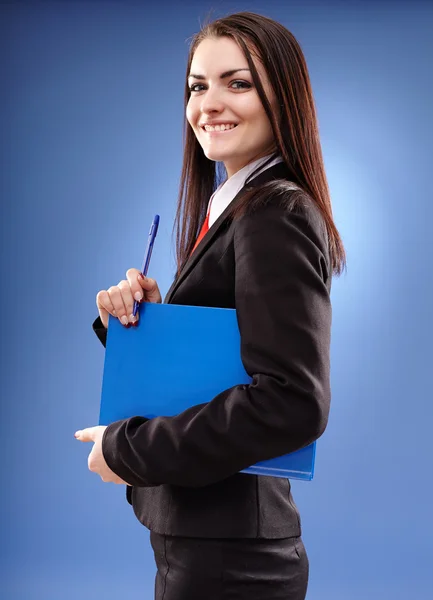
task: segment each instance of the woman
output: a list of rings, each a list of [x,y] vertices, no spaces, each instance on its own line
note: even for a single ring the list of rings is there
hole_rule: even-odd
[[[334,224],[320,146],[313,97],[304,57],[296,40],[281,24],[254,13],[240,13],[210,23],[193,39],[188,61],[186,91],[186,138],[177,217],[177,274],[164,302],[180,304],[236,308],[241,338],[242,361],[253,382],[226,390],[209,402],[195,406],[176,416],[147,419],[139,416],[76,433],[81,441],[95,441],[88,466],[106,481],[127,484],[127,497],[141,523],[150,529],[157,567],[155,598],[163,600],[240,598],[302,600],[306,595],[309,562],[301,539],[300,519],[286,479],[238,473],[249,465],[300,449],[317,439],[325,430],[329,409],[329,354],[331,319],[330,292],[332,273],[340,274],[345,262],[343,245]],[[162,302],[156,281],[143,278],[137,269],[129,269],[126,280],[97,294],[98,317],[93,327],[104,345],[109,314],[119,318],[126,328],[137,323],[131,315],[134,299]],[[226,179],[219,187],[217,163],[225,167]]]

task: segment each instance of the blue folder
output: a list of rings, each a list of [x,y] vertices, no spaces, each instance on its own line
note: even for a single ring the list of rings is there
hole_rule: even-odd
[[[209,401],[225,389],[241,384],[249,384],[251,380],[242,363],[240,353],[240,337],[235,310],[167,304],[145,303],[140,306],[140,318],[138,327],[125,328],[118,320],[110,316],[108,328],[99,423],[104,425],[136,415],[152,418],[156,416],[172,416],[178,414],[191,406]],[[316,443],[297,451],[277,458],[260,462],[242,471],[248,473],[306,480],[313,479]]]

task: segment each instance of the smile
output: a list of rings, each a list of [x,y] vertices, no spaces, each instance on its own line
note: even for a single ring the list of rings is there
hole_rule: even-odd
[[[205,132],[210,133],[223,133],[229,131],[230,131],[236,127],[238,126],[234,124],[220,124],[222,125],[217,125],[213,126],[207,125],[202,126],[202,128]]]

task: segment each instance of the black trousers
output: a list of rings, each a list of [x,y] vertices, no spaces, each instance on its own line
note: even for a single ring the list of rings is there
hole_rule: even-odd
[[[157,569],[155,584],[155,600],[304,600],[306,595],[309,566],[307,555],[301,537],[278,539],[228,539],[194,538],[160,535],[151,531],[150,540],[154,552]]]

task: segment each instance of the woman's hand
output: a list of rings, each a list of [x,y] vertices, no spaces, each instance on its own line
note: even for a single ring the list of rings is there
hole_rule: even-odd
[[[118,319],[125,327],[136,326],[138,321],[138,311],[136,317],[132,317],[134,301],[144,302],[161,303],[162,299],[158,286],[155,280],[143,277],[140,271],[132,268],[126,272],[127,279],[122,281],[106,290],[99,291],[96,297],[96,302],[100,318],[105,328],[107,328],[110,314]]]
[[[88,466],[89,470],[98,474],[99,474],[103,482],[111,482],[117,484],[123,484],[130,485],[114,473],[108,466],[103,455],[102,448],[102,439],[106,426],[97,426],[81,430],[75,433],[75,438],[83,442],[93,442],[94,444],[88,458]]]

